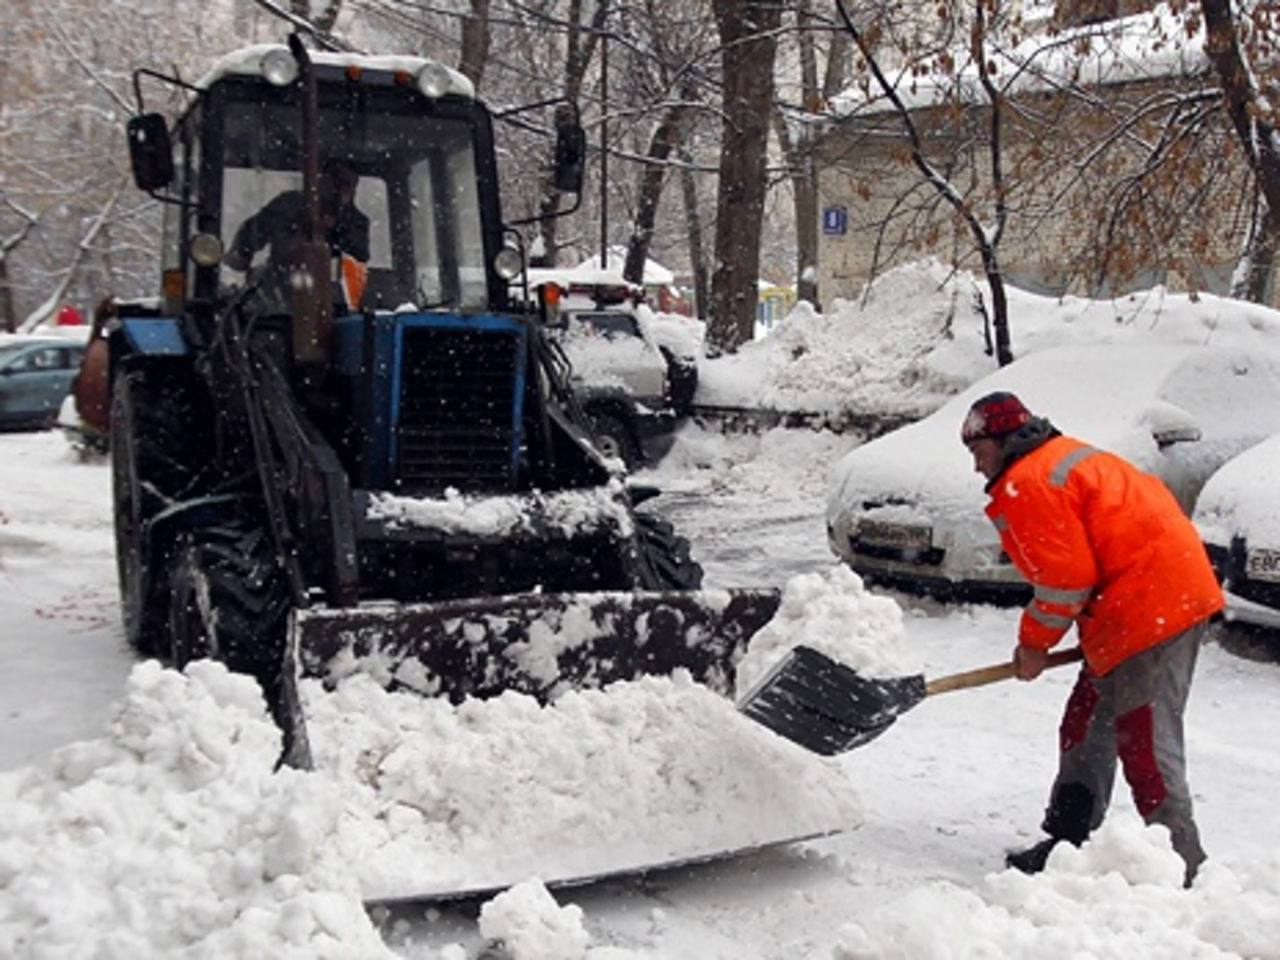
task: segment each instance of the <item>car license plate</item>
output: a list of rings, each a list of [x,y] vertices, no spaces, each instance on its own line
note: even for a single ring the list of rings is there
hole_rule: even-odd
[[[1247,559],[1247,575],[1252,579],[1276,582],[1280,582],[1280,551],[1261,548],[1257,548],[1248,550]]]
[[[932,538],[931,527],[908,525],[863,519],[858,521],[856,537],[859,541],[880,545],[902,547],[930,547]]]

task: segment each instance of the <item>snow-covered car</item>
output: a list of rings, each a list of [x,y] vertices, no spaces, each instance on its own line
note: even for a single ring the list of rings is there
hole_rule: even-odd
[[[1276,479],[1280,472],[1280,435],[1275,435],[1227,462],[1207,481],[1196,504],[1194,519],[1226,590],[1228,618],[1253,625],[1280,630],[1280,491]]]
[[[644,290],[611,275],[584,275],[582,271],[530,270],[531,288],[554,281],[560,289],[556,320],[548,332],[563,351],[572,368],[571,382],[605,455],[621,458],[630,467],[654,463],[670,449],[679,419],[687,413],[697,387],[697,341],[692,337],[674,336],[669,324],[660,324],[644,300]],[[680,320],[692,327],[693,321]]]
[[[1032,353],[972,384],[928,417],[852,450],[834,466],[827,508],[827,533],[832,550],[868,581],[951,599],[1022,602],[1031,594],[1024,580],[1003,553],[995,530],[985,514],[985,486],[959,436],[962,421],[973,400],[997,389],[1015,392],[1036,415],[1046,417],[1061,431],[1118,454],[1164,479],[1189,515],[1205,482],[1222,464],[1280,429],[1280,354],[1248,349],[1187,346],[1093,344],[1058,347]]]
[[[46,427],[53,423],[79,365],[84,346],[62,337],[7,336],[0,340],[0,429],[25,429]]]

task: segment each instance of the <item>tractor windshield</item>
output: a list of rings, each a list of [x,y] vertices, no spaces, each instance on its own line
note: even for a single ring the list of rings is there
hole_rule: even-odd
[[[320,87],[319,144],[322,220],[332,250],[358,259],[368,269],[362,292],[351,308],[394,309],[409,303],[420,309],[480,310],[489,304],[484,231],[477,170],[474,125],[464,111],[450,116],[428,113],[422,99],[400,90],[358,89]],[[235,286],[247,276],[270,288],[272,272],[287,275],[292,243],[301,237],[302,189],[301,110],[293,93],[254,86],[242,102],[237,97],[221,111],[221,200],[217,214],[226,257],[220,281]],[[347,182],[343,191],[329,186],[329,178],[335,168]]]

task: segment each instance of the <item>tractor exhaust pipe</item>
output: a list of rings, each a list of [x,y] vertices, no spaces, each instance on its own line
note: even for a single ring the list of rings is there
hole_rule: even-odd
[[[332,327],[331,258],[321,217],[317,87],[312,62],[298,34],[293,32],[288,39],[289,48],[298,64],[303,98],[302,129],[304,210],[303,238],[296,251],[290,274],[293,358],[304,380],[315,381],[324,376],[329,363]]]

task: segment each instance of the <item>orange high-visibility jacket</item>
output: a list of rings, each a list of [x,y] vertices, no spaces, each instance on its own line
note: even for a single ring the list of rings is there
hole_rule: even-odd
[[[1034,596],[1021,617],[1019,643],[1045,651],[1059,642],[1074,621],[1087,663],[1096,674],[1105,674],[1125,659],[1186,629],[1223,608],[1223,595],[1199,535],[1161,479],[1142,472],[1123,459],[1064,436],[1056,436],[1015,461],[989,486],[990,502],[985,510],[998,530],[1005,551],[1034,588]]]

